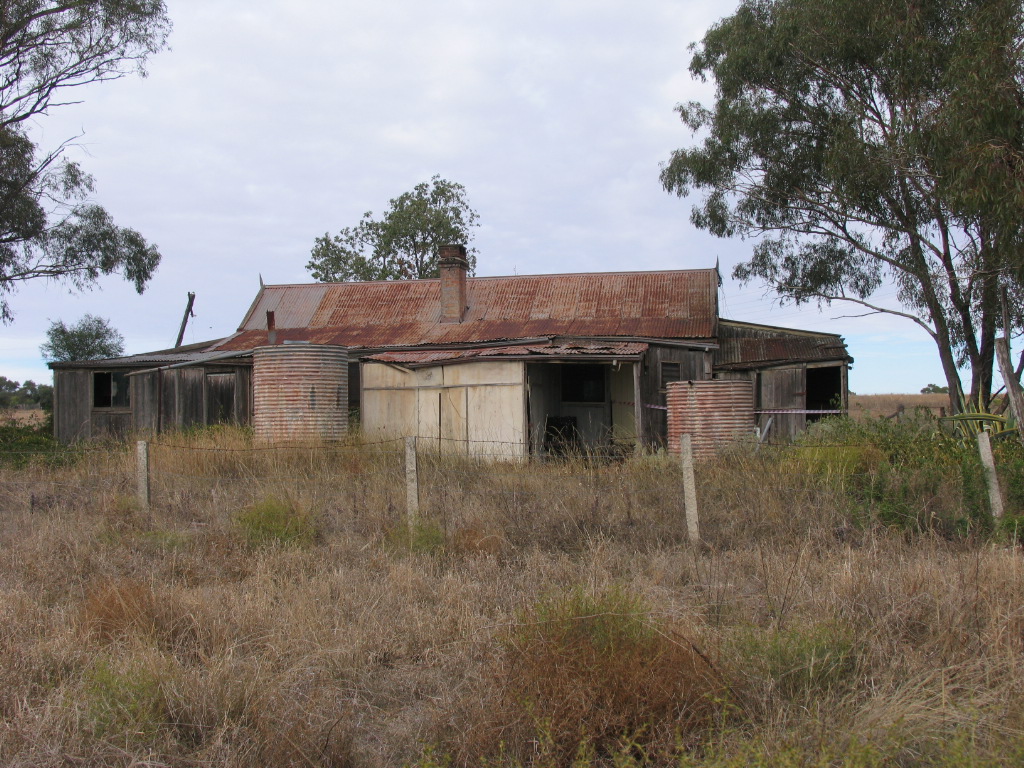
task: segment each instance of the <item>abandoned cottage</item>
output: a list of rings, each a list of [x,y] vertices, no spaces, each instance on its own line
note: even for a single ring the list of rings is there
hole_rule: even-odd
[[[172,430],[221,423],[249,424],[265,440],[339,439],[355,417],[369,440],[411,436],[465,453],[512,456],[540,455],[568,447],[622,450],[670,443],[682,432],[707,435],[709,444],[770,425],[773,439],[790,438],[817,417],[847,409],[849,357],[842,336],[725,320],[718,315],[718,269],[493,277],[470,277],[462,246],[442,248],[439,279],[262,286],[235,334],[216,341],[113,359],[54,364],[55,436],[62,441]]]

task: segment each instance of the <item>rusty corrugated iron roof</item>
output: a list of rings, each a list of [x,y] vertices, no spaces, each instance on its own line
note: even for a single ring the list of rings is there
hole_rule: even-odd
[[[258,295],[237,334],[218,346],[224,350],[253,348],[267,343],[266,312],[274,311],[278,342],[289,340],[363,348],[377,348],[461,344],[553,336],[713,339],[717,320],[717,272],[713,269],[652,272],[606,273],[468,278],[466,315],[462,323],[441,323],[439,279],[265,286]]]
[[[175,348],[113,358],[49,363],[50,369],[94,368],[98,367],[115,368],[135,368],[187,362],[199,362],[218,355],[221,351],[215,348],[223,339],[188,344]]]
[[[719,369],[746,369],[795,362],[841,361],[852,362],[842,336],[835,334],[821,333],[738,322],[722,319],[719,325],[719,348],[715,351],[714,366]]]
[[[551,358],[637,358],[648,348],[648,344],[633,342],[603,344],[597,343],[574,343],[568,342],[543,345],[510,345],[484,348],[386,352],[368,356],[367,360],[392,363],[412,367],[448,362],[459,362],[484,358],[527,359],[532,357]]]

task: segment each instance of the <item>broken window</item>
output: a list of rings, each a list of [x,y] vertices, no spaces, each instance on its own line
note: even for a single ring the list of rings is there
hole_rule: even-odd
[[[602,403],[606,401],[605,390],[605,367],[600,365],[566,365],[562,367],[561,384],[561,398],[563,402],[586,403]]]
[[[126,372],[95,371],[93,375],[93,408],[129,408],[129,380]]]
[[[661,362],[661,374],[660,389],[664,390],[670,382],[681,381],[681,364],[678,362]]]

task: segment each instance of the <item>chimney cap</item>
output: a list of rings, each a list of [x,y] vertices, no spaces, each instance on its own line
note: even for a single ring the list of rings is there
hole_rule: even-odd
[[[460,262],[468,266],[467,250],[465,245],[448,244],[439,246],[439,262]]]

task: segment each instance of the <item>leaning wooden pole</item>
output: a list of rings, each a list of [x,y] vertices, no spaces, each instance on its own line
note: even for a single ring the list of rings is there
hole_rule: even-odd
[[[180,327],[175,345],[175,349],[181,346],[189,317],[193,315],[192,310],[195,298],[195,292],[188,292],[188,299],[187,304]]]

